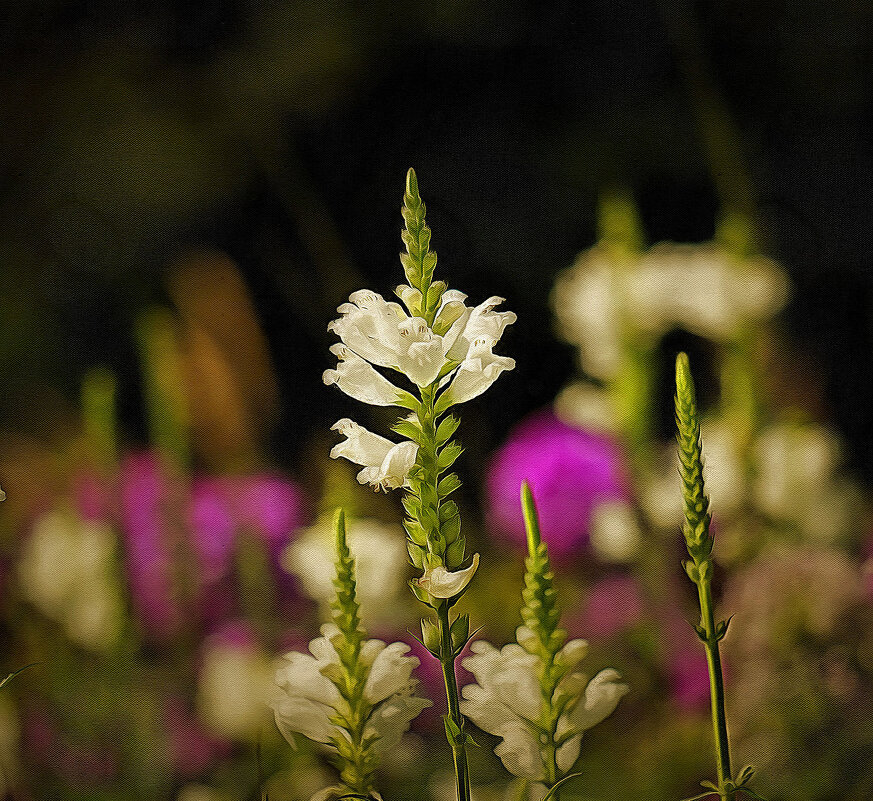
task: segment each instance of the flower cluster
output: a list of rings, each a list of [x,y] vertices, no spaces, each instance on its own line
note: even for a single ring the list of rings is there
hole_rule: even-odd
[[[389,645],[378,639],[368,639],[361,625],[356,594],[355,564],[347,543],[344,514],[339,510],[336,520],[337,555],[333,620],[322,627],[322,635],[309,644],[310,655],[294,652],[285,655],[285,664],[276,671],[276,683],[281,690],[271,703],[279,730],[293,746],[295,733],[300,733],[312,740],[332,747],[339,761],[343,786],[326,790],[322,797],[329,797],[332,792],[372,793],[375,764],[380,755],[397,745],[412,720],[432,702],[414,695],[418,682],[410,676],[420,660],[406,655],[410,648],[406,643],[396,642]]]
[[[397,302],[388,302],[379,294],[364,289],[351,294],[350,301],[337,309],[343,316],[329,324],[329,328],[343,340],[330,349],[339,359],[337,368],[325,371],[323,378],[326,384],[335,384],[353,398],[372,405],[414,407],[414,396],[391,383],[376,367],[388,368],[403,374],[420,389],[432,386],[439,379],[442,409],[470,400],[487,390],[502,372],[514,368],[514,359],[493,354],[493,349],[507,326],[516,320],[515,313],[493,311],[504,299],[493,296],[475,308],[464,305],[467,296],[438,282],[430,288],[442,289],[438,308],[431,324],[421,315],[421,292],[407,285],[398,286],[396,293],[406,306],[408,313]],[[330,451],[333,458],[342,456],[364,468],[358,475],[358,481],[386,490],[403,486],[416,458],[419,445],[409,440],[397,444],[370,432],[351,420],[344,417],[332,427],[347,438]]]

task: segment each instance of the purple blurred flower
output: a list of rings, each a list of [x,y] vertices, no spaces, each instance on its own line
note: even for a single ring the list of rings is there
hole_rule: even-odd
[[[111,500],[111,492],[107,481],[94,470],[84,469],[76,474],[73,480],[73,496],[76,509],[82,520],[92,522],[105,522],[110,518]]]
[[[163,717],[169,741],[169,753],[175,775],[185,778],[192,778],[205,772],[216,759],[227,755],[231,748],[231,743],[208,733],[181,697],[173,696],[166,700]]]
[[[549,407],[529,415],[511,431],[506,442],[495,454],[489,468],[487,482],[490,529],[495,536],[508,536],[522,543],[526,540],[520,500],[520,487],[523,480],[528,479],[536,499],[543,539],[554,556],[570,553],[587,542],[592,512],[598,503],[609,500],[628,500],[629,493],[621,451],[617,444],[606,436],[568,425],[559,419]]]
[[[589,590],[584,609],[578,621],[579,636],[599,638],[607,638],[634,626],[642,620],[644,613],[644,603],[640,586],[636,580],[626,575],[613,575],[601,579]]]
[[[167,521],[167,508],[171,503],[173,492],[172,485],[157,456],[151,453],[140,453],[128,456],[121,466],[121,516],[125,547],[128,577],[135,610],[143,626],[152,634],[161,638],[170,637],[178,631],[182,617],[172,580],[171,551]]]

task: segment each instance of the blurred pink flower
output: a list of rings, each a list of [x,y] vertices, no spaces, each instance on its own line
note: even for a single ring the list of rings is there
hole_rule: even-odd
[[[168,508],[172,503],[174,491],[170,480],[155,454],[145,452],[128,456],[121,466],[121,518],[125,549],[127,571],[134,607],[140,621],[148,632],[161,638],[169,637],[177,632],[182,622],[182,615],[173,585],[172,550],[168,527]]]
[[[489,529],[497,537],[508,536],[523,544],[526,540],[520,498],[520,485],[525,478],[530,484],[537,503],[543,539],[554,556],[569,554],[587,543],[592,512],[599,502],[611,500],[628,500],[629,492],[622,452],[617,444],[606,436],[568,425],[559,419],[549,407],[529,415],[511,431],[506,441],[494,456],[488,470],[487,485]]]
[[[583,611],[573,629],[578,630],[581,637],[607,638],[636,625],[642,620],[644,613],[644,603],[639,583],[629,575],[611,575],[600,580],[589,590]]]
[[[668,619],[663,625],[667,640],[664,659],[672,701],[684,712],[702,711],[708,707],[710,699],[710,683],[708,666],[703,645],[698,638],[694,628],[675,611],[668,613]],[[722,666],[727,681],[728,675],[724,660]]]
[[[90,469],[82,469],[73,478],[73,496],[76,509],[82,520],[90,522],[106,522],[111,516],[112,509],[111,496],[111,489],[107,480],[94,470]]]
[[[232,747],[229,742],[208,733],[181,697],[174,696],[167,699],[164,709],[163,718],[168,737],[169,752],[174,774],[184,779],[192,778],[204,773],[216,759],[226,756]]]

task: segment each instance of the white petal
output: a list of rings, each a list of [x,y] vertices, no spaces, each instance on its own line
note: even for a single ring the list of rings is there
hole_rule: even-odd
[[[601,671],[589,682],[582,700],[570,714],[571,722],[576,731],[580,732],[590,728],[600,722],[613,712],[621,698],[629,691],[629,687],[621,681],[621,677],[617,671],[610,668]]]
[[[485,337],[495,343],[499,340],[506,326],[515,322],[517,318],[513,312],[494,312],[493,309],[505,300],[501,297],[493,296],[482,303],[474,309],[470,309],[452,325],[447,336],[451,343],[447,356],[454,361],[460,361],[466,358],[473,342],[480,337]]]
[[[489,388],[504,370],[512,370],[515,366],[515,361],[508,357],[496,356],[491,350],[494,342],[484,339],[477,339],[470,347],[468,357],[462,362],[446,392],[450,400],[450,405],[465,402],[481,394]]]
[[[538,742],[533,732],[526,726],[520,722],[503,730],[499,736],[503,736],[503,741],[494,749],[496,754],[501,760],[508,771],[516,776],[534,781],[543,780],[545,776],[545,771]]]
[[[285,664],[276,671],[276,683],[287,695],[305,698],[326,705],[335,706],[340,700],[340,695],[333,683],[322,674],[322,669],[327,665],[332,663],[325,660],[320,660],[306,654],[296,653],[290,653],[285,656]]]
[[[299,733],[314,741],[324,743],[330,743],[338,730],[334,725],[330,723],[329,718],[334,712],[333,708],[308,699],[295,696],[284,696],[280,695],[271,702],[277,726],[284,737],[290,744],[294,745],[293,733]]]
[[[338,444],[330,452],[330,458],[343,457],[357,464],[367,466],[376,466],[381,464],[393,446],[392,442],[385,438],[372,433],[348,418],[343,418],[333,425],[331,430],[338,430],[347,440]]]
[[[395,747],[400,741],[403,734],[409,727],[412,720],[419,715],[422,710],[432,705],[430,700],[413,695],[412,688],[405,692],[393,695],[377,706],[368,719],[364,735],[376,734],[380,736],[373,745],[374,752],[380,754]]]
[[[331,351],[341,359],[335,370],[326,370],[323,375],[324,384],[335,384],[347,394],[356,399],[372,405],[383,406],[397,405],[401,392],[369,363],[342,344],[331,346]]]
[[[404,655],[411,649],[406,643],[395,642],[382,649],[373,661],[363,694],[370,703],[375,705],[392,695],[409,688],[412,670],[420,664],[418,658]]]
[[[419,585],[435,597],[445,599],[452,598],[459,594],[468,584],[477,570],[479,562],[479,553],[473,555],[473,561],[468,568],[453,572],[449,571],[442,565],[427,571],[418,581]]]
[[[581,735],[577,735],[569,739],[557,749],[556,757],[557,767],[562,773],[566,773],[570,771],[578,758],[580,752],[581,740]]]
[[[385,489],[395,489],[404,485],[411,469],[415,463],[419,446],[411,441],[406,441],[394,445],[386,455],[380,467],[379,479],[378,483]]]

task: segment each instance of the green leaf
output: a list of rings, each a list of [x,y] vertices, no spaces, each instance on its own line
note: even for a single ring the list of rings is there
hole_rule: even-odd
[[[446,445],[439,453],[437,462],[438,472],[442,472],[452,466],[464,449],[457,443],[452,442]]]
[[[440,480],[438,484],[438,495],[442,498],[447,496],[461,487],[461,482],[456,473],[449,473]]]
[[[461,420],[453,415],[449,415],[442,420],[439,424],[436,431],[436,441],[438,447],[442,447],[453,435],[457,429]]]
[[[8,683],[15,677],[23,671],[40,663],[31,663],[23,667],[10,673],[4,678],[0,682],[0,688],[4,687]]]
[[[543,801],[547,801],[552,798],[558,789],[571,780],[582,776],[582,772],[578,772],[567,775],[553,785],[549,790],[542,800]]]
[[[420,428],[415,422],[406,419],[402,419],[392,426],[391,430],[399,435],[407,438],[420,445],[421,443],[422,432]]]

